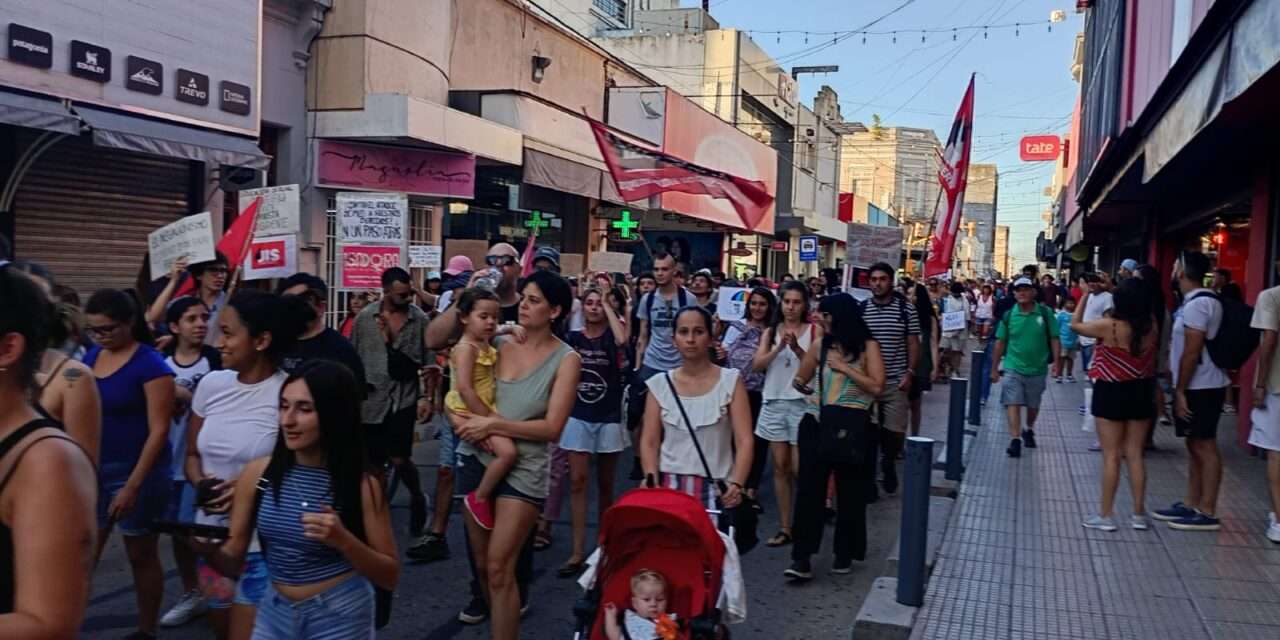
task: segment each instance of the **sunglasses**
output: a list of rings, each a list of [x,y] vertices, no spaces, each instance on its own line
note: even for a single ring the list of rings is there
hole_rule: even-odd
[[[511,266],[517,263],[517,259],[513,256],[505,255],[490,255],[485,257],[485,262],[488,266],[499,267]]]
[[[117,329],[121,326],[118,322],[106,325],[98,326],[86,326],[86,332],[99,337],[109,334]]]

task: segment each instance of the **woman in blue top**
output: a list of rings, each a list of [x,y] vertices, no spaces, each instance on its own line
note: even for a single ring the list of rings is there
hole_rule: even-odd
[[[98,556],[114,528],[122,534],[136,587],[139,637],[154,637],[163,593],[163,574],[158,553],[157,536],[149,526],[164,514],[168,503],[170,456],[168,435],[175,397],[174,375],[159,352],[152,348],[135,302],[126,292],[104,289],[91,296],[85,307],[87,330],[97,344],[87,352],[84,361],[96,378],[102,405],[102,444],[100,452],[98,514]]]
[[[280,436],[270,457],[258,459],[246,465],[237,482],[228,539],[206,557],[220,571],[232,576],[242,569],[254,529],[262,545],[272,584],[259,604],[252,637],[256,640],[306,638],[313,640],[347,640],[373,638],[375,622],[374,586],[393,591],[398,581],[399,563],[388,508],[380,483],[369,469],[361,430],[351,427],[360,424],[360,406],[354,374],[340,364],[318,359],[300,366],[285,382],[280,393]]]

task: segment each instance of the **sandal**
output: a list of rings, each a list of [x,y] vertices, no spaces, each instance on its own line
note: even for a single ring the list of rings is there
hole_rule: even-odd
[[[570,560],[561,565],[557,571],[558,578],[570,578],[575,577],[582,573],[586,566],[585,561],[574,561]]]
[[[550,531],[540,530],[535,533],[533,547],[534,551],[542,551],[547,549],[552,546],[553,540]]]
[[[771,547],[777,547],[784,546],[792,542],[792,537],[790,532],[783,530],[776,534],[766,542],[766,546]]]

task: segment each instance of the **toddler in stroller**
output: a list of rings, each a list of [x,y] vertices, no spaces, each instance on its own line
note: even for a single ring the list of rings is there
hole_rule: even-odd
[[[617,606],[611,602],[605,604],[604,628],[608,640],[676,640],[678,632],[674,614],[667,615],[667,580],[659,573],[650,569],[642,569],[631,577],[631,607],[620,614]]]

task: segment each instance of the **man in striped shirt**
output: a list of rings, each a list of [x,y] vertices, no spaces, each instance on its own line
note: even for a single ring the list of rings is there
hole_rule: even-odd
[[[879,343],[885,370],[885,391],[877,398],[881,430],[882,468],[882,487],[889,495],[897,491],[898,479],[895,465],[897,456],[903,445],[907,424],[908,395],[914,376],[907,374],[915,370],[919,355],[920,327],[915,306],[894,289],[895,270],[887,263],[878,263],[869,267],[868,276],[873,297],[862,305],[863,317],[874,339]]]

